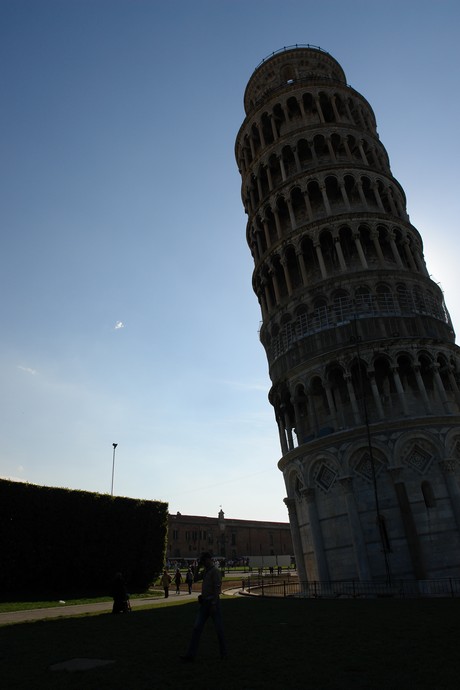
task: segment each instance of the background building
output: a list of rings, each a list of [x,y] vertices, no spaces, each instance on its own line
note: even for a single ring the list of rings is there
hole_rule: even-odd
[[[280,564],[285,565],[289,563],[289,558],[293,553],[292,541],[289,523],[253,521],[226,519],[221,509],[217,518],[198,516],[190,516],[178,514],[168,516],[168,537],[167,556],[168,560],[181,559],[195,559],[202,551],[209,550],[217,557],[233,560],[239,558],[249,558],[252,565],[259,565],[259,560],[271,557],[282,557],[285,562]]]
[[[259,334],[267,355],[272,386],[269,396],[278,424],[282,456],[279,466],[284,475],[297,565],[303,579],[332,579],[429,578],[460,575],[460,521],[459,476],[460,434],[459,351],[440,287],[431,280],[424,260],[422,240],[407,214],[404,190],[391,173],[388,155],[377,133],[375,116],[369,103],[347,83],[343,69],[328,53],[310,46],[297,46],[274,53],[256,68],[243,95],[246,117],[236,139],[235,153],[242,180],[242,200],[248,216],[247,239],[254,261],[253,285],[264,320]]]

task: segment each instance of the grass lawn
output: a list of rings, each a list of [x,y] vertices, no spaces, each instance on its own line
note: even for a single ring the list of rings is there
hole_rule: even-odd
[[[187,648],[197,603],[174,602],[118,616],[102,614],[18,624],[0,627],[0,680],[4,689],[63,690],[139,690],[173,688],[177,690],[192,688],[227,690],[285,689],[296,690],[455,690],[460,687],[460,657],[459,653],[460,599],[422,600],[284,600],[233,597],[222,599],[224,623],[229,649],[229,658],[221,663],[212,623],[204,630],[199,656],[194,664],[182,664],[178,658]],[[80,657],[113,660],[113,665],[84,671],[50,671],[49,665]]]
[[[35,599],[26,596],[23,600],[18,601],[12,597],[11,601],[0,601],[0,613],[15,611],[45,608],[52,608],[60,605],[60,602],[56,596],[43,599]],[[75,605],[102,602],[113,602],[112,597],[106,596],[89,596],[85,598],[74,598],[63,595],[66,605]],[[151,590],[142,594],[134,594],[129,596],[132,600],[136,599],[160,597],[164,596],[162,591],[158,590]]]

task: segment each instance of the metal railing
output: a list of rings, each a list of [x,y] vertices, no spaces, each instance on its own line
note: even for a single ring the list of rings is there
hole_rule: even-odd
[[[282,579],[273,575],[255,576],[245,578],[242,582],[242,590],[251,594],[264,597],[289,598],[325,598],[329,599],[352,598],[451,598],[460,597],[460,578],[454,578],[419,580],[395,580],[390,583],[352,580],[342,581],[317,581],[301,582],[295,578],[289,579]]]
[[[263,59],[261,61],[257,66],[254,71],[255,71],[263,64],[269,60],[274,56],[281,53],[292,50],[300,48],[304,48],[317,50],[328,55],[331,55],[326,51],[318,46],[310,44],[293,44],[295,45],[285,46],[273,52]]]
[[[333,305],[315,308],[311,313],[299,315],[296,320],[284,326],[282,330],[277,337],[273,339],[269,347],[269,351],[271,362],[279,357],[290,349],[299,340],[322,331],[334,329],[357,320],[388,317],[393,318],[401,318],[419,316],[430,317],[445,324],[449,324],[449,319],[444,303],[440,300],[428,295],[422,295],[416,299],[409,293],[396,299],[391,295],[380,295],[377,301],[369,295],[364,295],[354,300],[348,297],[336,299]]]

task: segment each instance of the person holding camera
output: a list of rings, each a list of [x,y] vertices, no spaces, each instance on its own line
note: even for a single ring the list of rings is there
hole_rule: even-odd
[[[214,564],[211,553],[206,552],[201,555],[198,567],[198,571],[195,575],[195,582],[202,580],[202,591],[198,598],[199,610],[195,620],[191,639],[187,653],[181,657],[182,661],[187,662],[193,662],[197,654],[200,638],[207,620],[211,617],[214,623],[219,645],[221,659],[225,658],[227,653],[224,635],[220,604],[221,584],[221,575],[219,570]],[[204,566],[204,570],[199,570],[200,566]]]

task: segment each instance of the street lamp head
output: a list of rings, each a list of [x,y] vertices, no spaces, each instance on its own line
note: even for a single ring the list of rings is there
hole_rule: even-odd
[[[116,448],[118,444],[116,443],[114,443],[112,444],[114,449]]]

